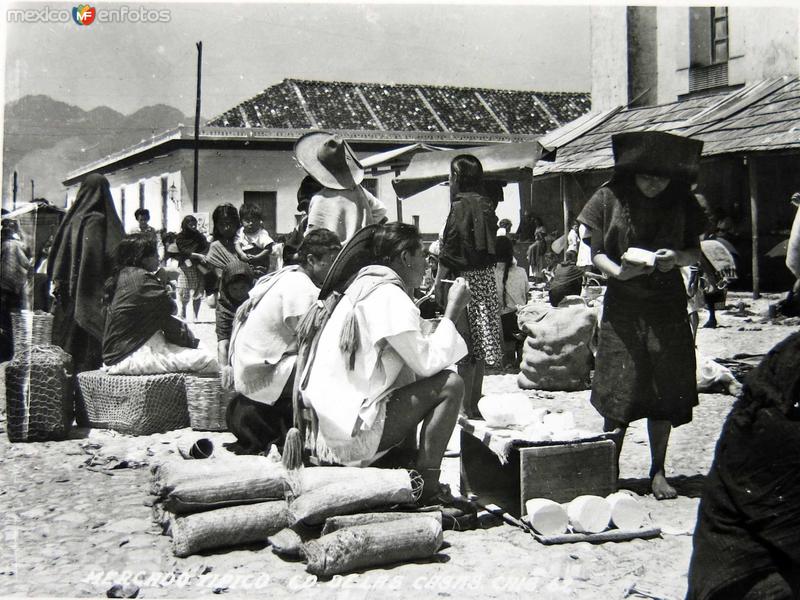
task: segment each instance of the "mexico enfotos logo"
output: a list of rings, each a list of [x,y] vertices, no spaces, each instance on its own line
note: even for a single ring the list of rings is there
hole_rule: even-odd
[[[88,4],[80,4],[75,6],[70,10],[45,6],[41,8],[7,9],[7,23],[67,23],[71,21],[82,28],[97,23],[166,23],[171,21],[171,11],[167,9],[158,9],[140,5],[136,6],[124,5],[111,8],[96,7]]]

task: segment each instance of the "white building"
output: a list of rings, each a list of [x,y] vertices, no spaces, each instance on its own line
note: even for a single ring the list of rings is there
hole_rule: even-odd
[[[219,203],[230,202],[238,207],[245,201],[261,204],[266,228],[272,233],[286,233],[294,227],[296,216],[296,191],[304,173],[293,159],[293,143],[306,132],[319,129],[336,132],[349,141],[360,158],[421,142],[444,149],[531,140],[589,111],[590,98],[587,93],[560,93],[405,85],[306,81],[288,79],[216,117],[200,129],[198,197],[193,199],[194,128],[181,126],[70,173],[64,181],[71,203],[84,176],[96,171],[109,178],[115,203],[126,227],[134,225],[133,212],[141,206],[150,209],[152,226],[177,231],[183,214],[212,212]],[[443,225],[449,207],[446,190],[437,187],[398,203],[390,182],[402,165],[402,159],[392,163],[396,170],[375,169],[376,176],[368,176],[365,185],[388,205],[390,220],[400,217],[407,222],[417,222],[423,232],[434,233]],[[516,186],[509,186],[497,214],[519,225],[521,212],[529,210],[532,202],[529,194],[521,199]]]

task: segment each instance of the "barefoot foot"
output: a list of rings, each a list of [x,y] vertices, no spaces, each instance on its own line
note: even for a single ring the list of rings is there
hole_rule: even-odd
[[[677,497],[677,492],[667,481],[663,472],[658,472],[652,476],[651,485],[651,489],[654,496],[657,500],[672,499]]]

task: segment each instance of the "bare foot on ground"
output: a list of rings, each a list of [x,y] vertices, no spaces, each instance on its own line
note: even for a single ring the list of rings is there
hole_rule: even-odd
[[[651,481],[651,489],[654,496],[657,500],[672,499],[677,498],[677,490],[668,483],[663,471],[654,474]]]

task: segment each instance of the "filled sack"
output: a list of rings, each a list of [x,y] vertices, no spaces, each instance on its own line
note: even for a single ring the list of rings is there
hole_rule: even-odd
[[[259,456],[241,456],[234,460],[179,460],[169,461],[153,468],[151,492],[162,499],[165,509],[176,514],[181,514],[239,504],[263,502],[269,500],[284,499],[289,488],[285,470],[280,464]]]
[[[590,371],[593,365],[592,340],[597,322],[596,310],[581,304],[551,308],[538,313],[527,313],[527,317],[521,319],[521,328],[527,336],[523,346],[523,357],[517,383],[521,389],[536,389],[552,391],[574,391],[586,389],[590,386]]]
[[[443,539],[441,523],[432,517],[421,515],[413,518],[406,518],[388,522],[354,526],[338,530],[306,543],[303,548],[307,561],[307,571],[320,577],[328,577],[333,575],[377,566],[428,558],[434,555],[440,549]]]
[[[249,543],[264,542],[272,535],[289,526],[290,518],[285,501],[273,501],[254,504],[227,507],[174,518],[172,522],[172,533],[173,551],[176,557],[186,557],[202,551],[217,548],[225,548]]]
[[[370,477],[335,482],[305,491],[291,502],[290,507],[293,517],[293,523],[302,522],[309,525],[322,524],[329,517],[364,512],[377,508],[403,504],[413,504],[421,494],[422,482],[418,475],[403,469],[371,469],[380,473],[372,473]],[[317,469],[303,469],[309,473]]]

